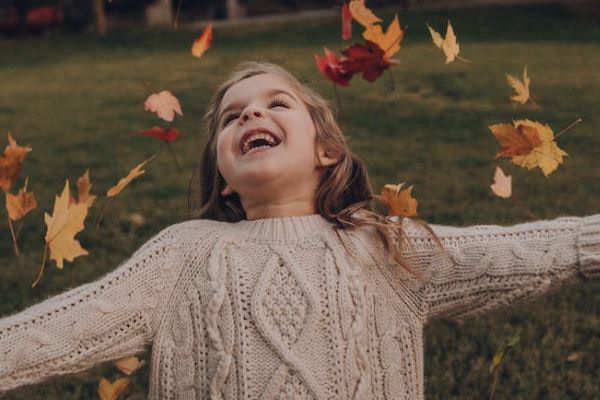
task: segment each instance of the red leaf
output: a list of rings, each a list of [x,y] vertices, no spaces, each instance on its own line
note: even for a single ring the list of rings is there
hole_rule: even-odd
[[[348,72],[343,65],[341,58],[331,51],[324,47],[325,57],[315,54],[316,65],[323,76],[329,80],[342,86],[347,86],[353,74],[352,72]]]
[[[389,68],[391,64],[384,56],[384,51],[375,43],[366,39],[364,44],[357,43],[343,50],[342,54],[347,57],[342,61],[343,68],[353,74],[361,72],[364,79],[370,82],[372,82],[381,76],[384,71]]]
[[[139,133],[141,135],[151,137],[167,142],[171,142],[177,139],[180,135],[179,130],[175,128],[171,128],[165,129],[158,127],[155,127],[148,129]]]
[[[351,38],[352,32],[352,15],[350,11],[349,4],[345,2],[341,9],[342,15],[342,39],[347,40]]]

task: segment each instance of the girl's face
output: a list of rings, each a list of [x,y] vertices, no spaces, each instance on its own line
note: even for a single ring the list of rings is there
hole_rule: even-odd
[[[314,214],[314,195],[323,169],[319,168],[315,156],[316,129],[307,108],[282,77],[271,74],[259,74],[243,80],[230,87],[224,95],[219,112],[220,117],[217,138],[217,162],[219,170],[227,183],[221,195],[226,195],[237,191],[248,220],[263,218]],[[243,135],[248,131],[256,128],[264,128],[276,136],[279,142],[277,146],[256,152],[243,153],[241,148]],[[337,161],[332,158],[318,146],[318,151],[321,162],[325,167]]]

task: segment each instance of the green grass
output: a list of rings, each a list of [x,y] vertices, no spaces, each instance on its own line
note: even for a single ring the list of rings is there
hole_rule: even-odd
[[[34,147],[25,160],[21,181],[29,175],[29,188],[34,189],[40,207],[25,219],[20,241],[22,257],[14,258],[6,222],[0,230],[0,315],[11,313],[108,273],[160,228],[187,218],[187,182],[198,161],[201,120],[213,88],[241,61],[251,59],[266,60],[282,64],[335,102],[332,86],[319,75],[314,64],[314,54],[348,45],[339,39],[339,22],[335,19],[249,27],[215,29],[213,46],[200,61],[190,56],[189,49],[198,32],[148,31],[136,28],[114,30],[107,36],[52,34],[40,38],[0,39],[0,132],[11,131],[19,143]],[[402,14],[399,21],[409,27],[399,57],[403,63],[393,69],[395,89],[392,93],[388,73],[372,84],[355,75],[349,88],[338,89],[343,107],[339,120],[354,151],[367,162],[376,192],[386,183],[406,182],[414,187],[421,218],[433,223],[459,225],[486,223],[509,224],[527,221],[512,202],[494,197],[488,189],[497,163],[513,176],[516,194],[540,218],[597,213],[600,190],[600,166],[597,155],[600,148],[600,28],[596,21],[562,16],[558,8],[522,8]],[[501,371],[497,398],[558,399],[593,399],[598,394],[599,346],[598,282],[575,286],[480,317],[466,319],[461,326],[440,322],[427,326],[425,372],[427,399],[488,399],[491,382],[487,368],[495,351],[519,328],[524,328],[520,344],[507,356]],[[133,166],[156,151],[159,156],[148,164],[146,173],[118,196],[98,232],[92,227],[100,207],[91,208],[86,230],[77,236],[90,253],[59,270],[50,262],[38,287],[31,289],[43,255],[43,211],[51,212],[53,199],[68,178],[72,183],[89,167],[95,195],[102,193]],[[546,179],[538,169],[529,172],[503,160],[491,160],[498,147],[487,126],[525,117],[547,123],[557,132],[580,116],[584,121],[557,141],[569,155],[558,169]],[[185,115],[173,123],[185,134],[174,146],[186,171],[180,176],[163,144],[131,135],[138,130],[161,123],[143,108],[143,101],[151,91],[148,87],[171,90],[181,100]],[[99,376],[117,378],[116,370],[107,363],[75,376],[66,376],[12,391],[5,398],[56,399],[95,398]],[[473,62],[444,65],[444,56],[432,45],[424,22],[443,32],[450,17],[465,57]],[[531,92],[542,108],[514,107],[508,100],[512,92],[505,80],[505,72],[520,76],[525,63],[532,79]],[[146,398],[149,368],[145,366],[136,376],[129,399]],[[147,222],[137,229],[127,219],[133,212],[142,214]],[[565,360],[574,351],[584,351],[584,356],[573,363]],[[354,43],[359,37],[359,26],[354,24]],[[394,15],[379,15],[388,23]]]

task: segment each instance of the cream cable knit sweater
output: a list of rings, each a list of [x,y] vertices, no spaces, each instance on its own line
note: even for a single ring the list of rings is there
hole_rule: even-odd
[[[600,277],[600,214],[535,221],[511,226],[485,225],[462,227],[431,225],[449,251],[443,256],[424,230],[407,221],[406,227],[416,252],[408,261],[427,278],[423,283],[381,259],[381,244],[373,241],[373,230],[342,233],[349,247],[361,264],[348,255],[327,221],[318,214],[227,223],[207,220],[192,220],[168,226],[137,250],[129,259],[97,281],[79,286],[0,320],[0,394],[22,385],[34,384],[52,376],[81,371],[108,360],[139,354],[152,344],[150,399],[422,399],[424,395],[422,330],[425,323],[434,317],[476,314],[580,279]]]

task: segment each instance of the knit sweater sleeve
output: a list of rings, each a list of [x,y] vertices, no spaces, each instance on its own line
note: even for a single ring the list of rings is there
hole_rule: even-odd
[[[411,222],[405,231],[415,251],[406,251],[408,263],[421,273],[424,280],[415,280],[407,286],[412,286],[418,312],[424,321],[439,317],[459,317],[478,313],[515,302],[520,299],[539,295],[567,283],[573,283],[579,280],[600,278],[600,213],[584,217],[562,217],[550,220],[541,220],[508,226],[490,225],[478,225],[459,227],[429,224],[446,249],[445,254],[425,230]],[[393,279],[401,279],[396,275]]]
[[[97,280],[74,288],[49,298],[18,313],[0,319],[0,395],[18,386],[34,384],[54,376],[82,371],[103,362],[133,355],[143,352],[152,339],[166,302],[177,278],[177,268],[181,263],[181,239],[177,229],[180,224],[175,224],[164,229],[154,236],[111,272]]]

